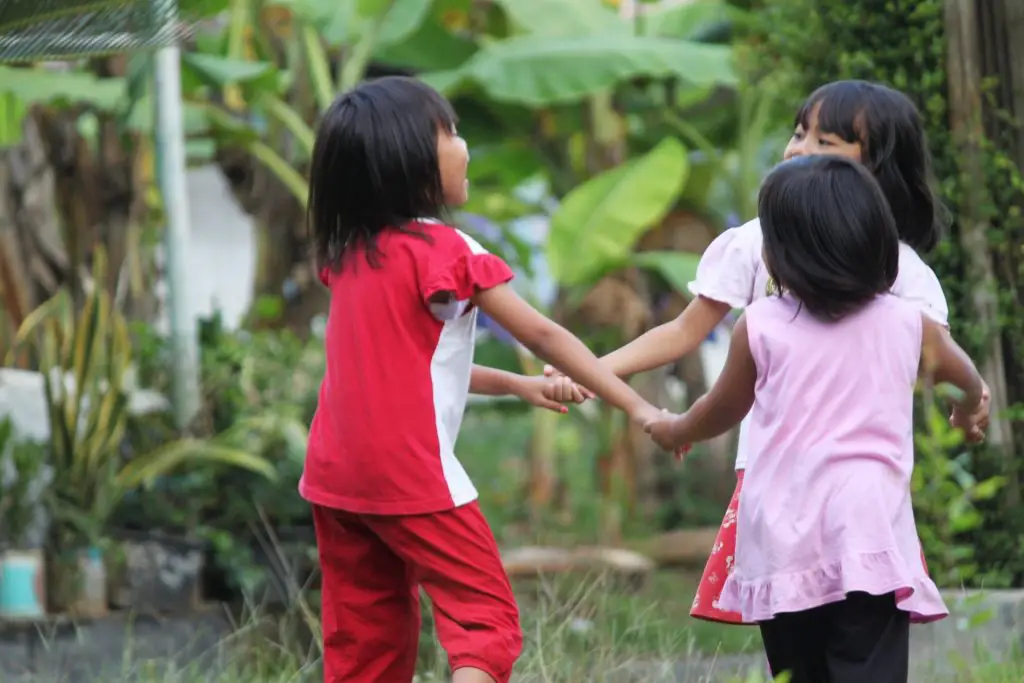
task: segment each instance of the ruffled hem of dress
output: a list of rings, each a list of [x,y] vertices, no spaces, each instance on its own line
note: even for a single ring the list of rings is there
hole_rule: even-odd
[[[738,577],[735,570],[724,583],[719,602],[720,610],[741,613],[745,621],[761,622],[769,620],[778,614],[804,611],[843,600],[852,592],[865,592],[876,596],[894,592],[898,609],[908,612],[913,623],[929,623],[946,617],[949,613],[936,585],[928,577],[907,571],[905,562],[900,554],[893,550],[854,555],[843,560],[818,566],[804,571],[745,580]]]

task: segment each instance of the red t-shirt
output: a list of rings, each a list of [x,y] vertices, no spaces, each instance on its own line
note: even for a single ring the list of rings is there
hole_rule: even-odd
[[[477,311],[469,300],[475,293],[510,281],[514,275],[507,264],[460,231],[433,221],[420,221],[413,225],[431,240],[397,231],[386,231],[377,238],[382,254],[379,268],[371,268],[361,253],[347,260],[341,273],[325,271],[320,276],[332,293],[326,332],[326,373],[320,390],[318,408],[311,426],[304,472],[299,487],[300,494],[313,504],[364,514],[419,514],[449,509],[474,501],[478,494],[453,451],[467,400],[472,365]],[[452,293],[448,304],[428,303],[439,291]]]

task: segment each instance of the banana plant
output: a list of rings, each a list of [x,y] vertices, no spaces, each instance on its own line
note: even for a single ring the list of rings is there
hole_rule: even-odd
[[[127,425],[129,398],[124,382],[133,360],[127,322],[104,287],[107,264],[103,248],[95,251],[92,272],[79,311],[67,289],[63,289],[28,315],[17,332],[14,353],[28,346],[36,354],[43,379],[50,430],[49,455],[54,477],[49,496],[54,519],[78,539],[95,546],[105,534],[107,522],[126,493],[184,466],[211,464],[239,467],[274,478],[274,468],[265,460],[237,447],[234,436],[206,441],[185,439],[124,462],[122,448]]]

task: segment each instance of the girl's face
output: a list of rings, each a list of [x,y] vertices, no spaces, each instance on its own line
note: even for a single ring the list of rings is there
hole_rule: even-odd
[[[438,160],[445,205],[455,207],[464,205],[468,199],[468,188],[467,171],[469,156],[466,141],[460,138],[454,126],[451,131],[440,130],[438,135],[437,150]]]
[[[860,142],[847,142],[837,135],[820,131],[818,127],[818,116],[820,104],[812,109],[808,118],[808,126],[798,125],[784,151],[783,158],[787,160],[800,156],[829,154],[846,157],[859,163],[862,161],[861,146]]]

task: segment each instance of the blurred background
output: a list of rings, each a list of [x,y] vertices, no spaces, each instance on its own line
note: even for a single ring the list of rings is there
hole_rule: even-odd
[[[1024,640],[1024,515],[1021,511],[1024,389],[1024,216],[1024,6],[1017,0],[250,0],[0,1],[0,329],[0,677],[28,680],[317,681],[318,585],[310,512],[296,490],[324,363],[321,336],[328,297],[310,270],[304,220],[308,163],[318,114],[340,93],[369,78],[392,74],[418,75],[452,99],[471,150],[471,200],[457,216],[460,226],[515,266],[519,291],[601,355],[681,313],[700,254],[719,233],[755,217],[758,183],[783,153],[800,103],[819,84],[846,77],[879,81],[908,93],[926,121],[940,189],[955,221],[927,260],[939,274],[951,309],[951,331],[981,367],[993,394],[993,424],[985,445],[969,448],[947,427],[941,398],[921,397],[914,502],[929,570],[955,603],[954,618],[915,635],[915,674],[933,680],[1022,681]],[[557,416],[507,400],[473,400],[456,450],[478,488],[520,596],[527,633],[522,680],[721,680],[763,669],[756,629],[714,626],[688,619],[693,592],[734,484],[735,433],[696,448],[681,465],[659,452],[617,412],[594,401]],[[657,405],[681,411],[716,379],[729,345],[730,318],[691,357],[633,381]],[[482,316],[476,362],[529,375],[543,365]],[[445,678],[425,607],[422,680]]]

